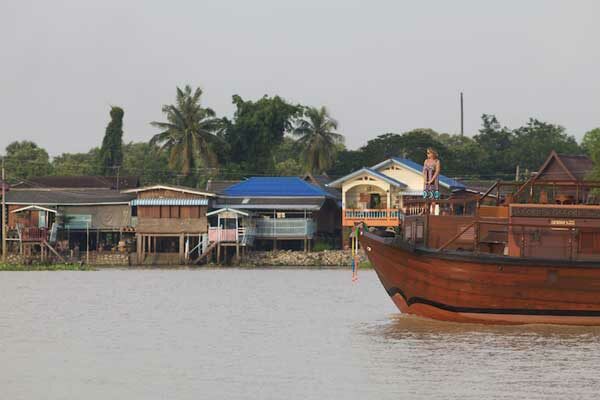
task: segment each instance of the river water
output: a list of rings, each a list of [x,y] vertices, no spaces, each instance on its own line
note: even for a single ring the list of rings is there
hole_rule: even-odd
[[[399,315],[373,271],[361,271],[358,284],[352,284],[349,270],[213,269],[199,270],[107,270],[88,272],[0,272],[0,399],[388,399],[597,398],[600,394],[600,328],[540,326],[494,327],[435,322]]]

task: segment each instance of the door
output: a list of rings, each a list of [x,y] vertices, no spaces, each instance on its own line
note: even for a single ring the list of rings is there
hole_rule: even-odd
[[[371,193],[373,194],[370,194],[369,208],[372,209],[376,209],[380,208],[381,204],[381,199],[380,194],[376,193]]]

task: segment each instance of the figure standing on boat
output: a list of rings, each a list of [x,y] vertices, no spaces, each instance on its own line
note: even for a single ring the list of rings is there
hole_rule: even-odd
[[[440,198],[439,185],[439,178],[441,167],[437,152],[431,147],[427,149],[427,157],[423,165],[424,190],[423,197],[432,200],[436,200]],[[436,204],[432,204],[434,208]]]

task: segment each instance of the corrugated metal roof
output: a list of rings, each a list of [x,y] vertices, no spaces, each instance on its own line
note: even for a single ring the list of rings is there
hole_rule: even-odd
[[[341,189],[339,188],[329,187],[328,184],[333,180],[329,176],[325,174],[321,175],[313,175],[308,173],[301,177],[302,179],[319,187],[341,202],[342,196]]]
[[[231,186],[223,191],[228,196],[245,197],[330,197],[331,195],[319,187],[305,181],[298,177],[252,177],[247,180]]]
[[[216,195],[213,193],[208,193],[197,189],[184,186],[176,185],[169,185],[157,184],[155,185],[147,186],[139,188],[131,189],[123,191],[125,193],[135,193],[148,191],[155,190],[162,190],[173,191],[198,195],[203,196],[209,196],[213,197]]]
[[[257,210],[261,209],[266,210],[317,210],[321,208],[326,200],[322,197],[306,197],[302,198],[296,197],[280,198],[256,197],[252,198],[238,197],[219,197],[214,207],[219,208],[252,209]]]
[[[132,200],[130,204],[133,206],[204,206],[208,205],[208,199],[188,199],[166,198],[144,198],[142,199],[136,199]]]
[[[226,189],[235,184],[240,183],[240,180],[208,180],[206,187],[206,191],[210,193],[223,194]]]
[[[118,177],[112,176],[46,176],[42,177],[32,177],[25,181],[20,182],[14,185],[15,188],[47,188],[72,188],[78,188],[115,189],[122,190],[134,188],[139,186],[139,177],[133,176],[122,176]]]
[[[99,204],[126,204],[136,197],[133,195],[124,193],[114,190],[104,189],[21,189],[14,188],[14,189],[6,193],[6,200],[7,204],[37,205],[71,205],[84,204],[88,205]]]

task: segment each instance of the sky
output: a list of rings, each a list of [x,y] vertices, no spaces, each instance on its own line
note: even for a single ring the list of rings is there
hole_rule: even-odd
[[[388,132],[400,133],[415,128],[431,128],[441,132],[458,133],[460,129],[459,92],[465,92],[465,135],[476,135],[483,113],[495,114],[504,126],[519,127],[532,117],[563,126],[579,140],[587,130],[600,126],[600,2],[595,0],[412,1],[300,0],[128,1],[124,0],[32,1],[3,0],[0,4],[0,114],[2,118],[1,150],[14,140],[33,140],[54,156],[64,152],[82,152],[101,144],[112,104],[125,108],[124,141],[147,141],[157,132],[148,122],[163,119],[160,106],[174,102],[176,87],[188,84],[204,88],[203,105],[213,108],[219,116],[233,117],[231,98],[236,93],[246,100],[254,100],[266,95],[278,95],[291,102],[328,108],[350,148],[357,148],[376,136]]]

